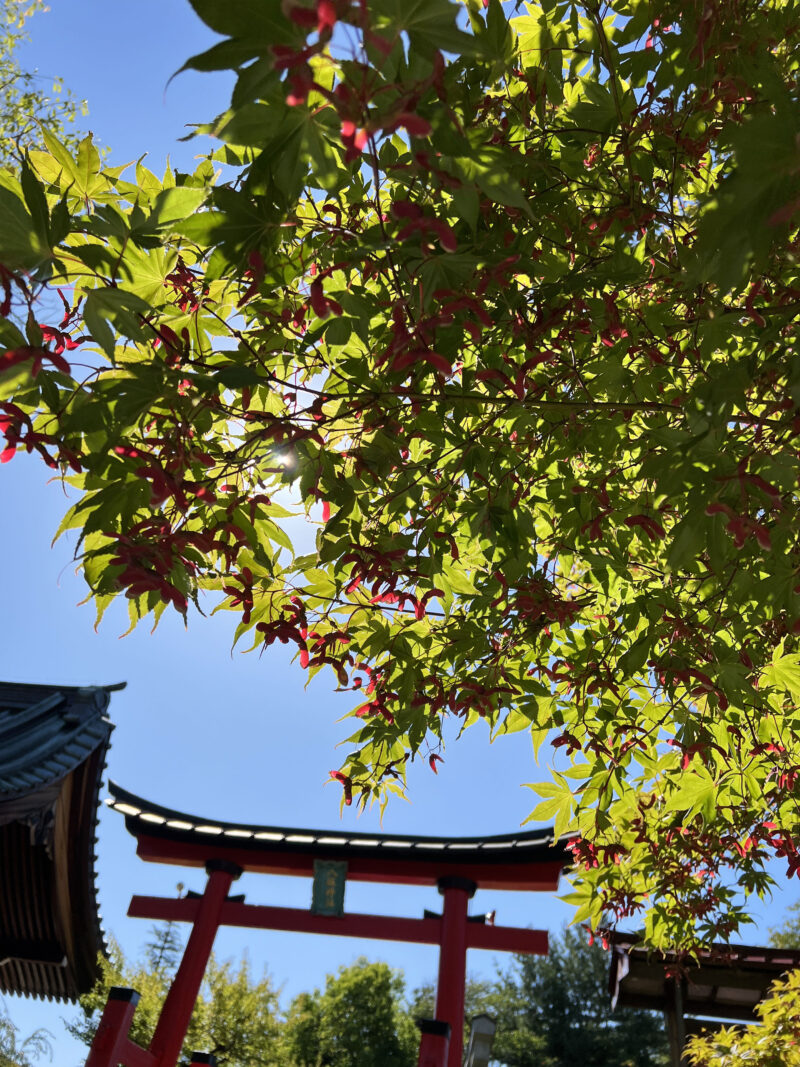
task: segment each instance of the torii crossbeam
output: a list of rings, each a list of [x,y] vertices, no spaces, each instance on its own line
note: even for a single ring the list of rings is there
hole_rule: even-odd
[[[538,954],[547,953],[547,934],[543,931],[486,925],[483,916],[468,915],[468,902],[477,888],[554,891],[569,855],[548,830],[486,838],[437,838],[304,830],[213,822],[152,804],[111,783],[111,807],[125,815],[127,829],[137,838],[137,854],[144,860],[205,868],[209,875],[204,893],[176,899],[134,895],[128,915],[142,918],[188,922],[192,928],[180,966],[174,978],[149,1049],[143,1049],[127,1038],[137,999],[133,991],[113,990],[87,1061],[87,1067],[175,1067],[217,931],[223,925],[437,944],[440,948],[436,1003],[437,1024],[423,1029],[420,1063],[434,1067],[461,1067],[466,953],[471,948]],[[443,897],[443,915],[419,919],[343,913],[342,904],[344,874],[349,880],[401,884],[436,885]],[[243,871],[291,875],[309,875],[315,878],[312,910],[245,904],[243,898],[228,898],[229,887]],[[441,1034],[449,1025],[450,1043]]]

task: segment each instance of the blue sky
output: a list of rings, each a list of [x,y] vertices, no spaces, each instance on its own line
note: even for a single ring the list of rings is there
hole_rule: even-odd
[[[326,828],[339,824],[339,788],[324,782],[341,757],[334,747],[352,731],[337,719],[351,707],[347,695],[336,694],[323,674],[305,690],[304,676],[281,645],[262,655],[230,653],[232,622],[224,612],[212,618],[191,617],[188,631],[177,617],[166,617],[153,636],[145,626],[121,640],[128,617],[112,609],[96,633],[92,606],[77,606],[86,589],[74,572],[69,542],[49,543],[68,502],[41,462],[21,454],[0,470],[4,521],[0,527],[3,620],[0,677],[12,681],[84,685],[127,681],[128,688],[112,697],[110,713],[115,725],[107,773],[124,787],[162,804],[217,819]],[[231,81],[225,77],[187,73],[166,84],[185,58],[214,42],[184,0],[82,0],[78,3],[52,0],[53,10],[31,22],[32,40],[20,58],[48,80],[57,75],[91,108],[85,124],[119,164],[149,153],[148,164],[158,174],[168,154],[179,168],[188,170],[197,146],[178,142],[189,123],[207,121],[225,108]],[[477,726],[448,751],[437,778],[423,762],[412,767],[410,802],[395,801],[385,814],[384,829],[395,833],[488,834],[516,831],[536,799],[519,784],[547,776],[535,763],[524,734],[487,744],[487,733]],[[435,977],[437,954],[434,948],[267,932],[227,930],[220,934],[216,948],[223,957],[248,953],[256,971],[266,967],[287,1001],[294,993],[323,984],[327,973],[363,954],[403,968],[410,987]],[[124,917],[131,893],[173,894],[178,880],[199,891],[204,879],[199,872],[141,863],[119,815],[104,811],[100,826],[98,882],[103,924],[133,956],[147,938],[148,923]],[[473,911],[497,910],[499,923],[558,929],[571,910],[546,894],[477,894]],[[73,1067],[85,1059],[85,1049],[65,1034],[61,1019],[75,1015],[76,1008],[6,998],[6,1006],[24,1034],[40,1024],[54,1033],[54,1067]],[[351,910],[420,916],[423,908],[439,908],[435,890],[350,885],[345,905]],[[236,886],[251,902],[304,907],[311,904],[308,880],[247,876]],[[749,940],[757,941],[793,898],[793,890],[763,906]],[[471,972],[489,977],[503,958],[473,951],[468,962]],[[343,816],[352,828],[377,830],[377,813]]]

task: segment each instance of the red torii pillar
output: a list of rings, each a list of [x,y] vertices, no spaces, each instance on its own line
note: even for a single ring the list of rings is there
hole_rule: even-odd
[[[447,1060],[447,1067],[461,1067],[462,1059],[467,940],[468,902],[473,897],[477,887],[475,883],[467,879],[458,877],[446,877],[439,880],[438,888],[443,897],[443,909],[438,976],[436,994],[436,1019],[450,1024],[451,1030]]]
[[[448,1049],[451,1031],[450,1024],[437,1020],[421,1019],[416,1021],[421,1033],[418,1067],[445,1067],[448,1060]]]
[[[132,990],[119,987],[112,988],[86,1062],[86,1067],[116,1067],[121,1063],[128,1067],[176,1067],[220,922],[222,909],[232,882],[241,875],[242,869],[223,860],[213,860],[206,866],[209,876],[183,956],[165,1001],[149,1049],[144,1049],[129,1038],[128,1034],[140,995]],[[195,1053],[192,1059],[193,1064],[210,1062],[204,1053]]]
[[[166,998],[150,1047],[159,1067],[170,1067],[177,1062],[210,956],[226,898],[232,882],[242,874],[241,869],[223,860],[216,860],[208,864],[209,879],[179,967]]]

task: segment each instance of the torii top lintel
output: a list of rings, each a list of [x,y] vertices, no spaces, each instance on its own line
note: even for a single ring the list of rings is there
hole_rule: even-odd
[[[201,818],[156,805],[111,783],[109,806],[125,815],[127,829],[137,840],[137,853],[143,860],[199,867],[213,860],[224,860],[250,872],[312,876],[315,860],[345,860],[348,880],[402,884],[435,885],[445,877],[467,878],[481,888],[502,890],[555,891],[561,871],[571,859],[562,841],[555,842],[551,829],[483,838],[424,837],[311,830],[239,824]]]

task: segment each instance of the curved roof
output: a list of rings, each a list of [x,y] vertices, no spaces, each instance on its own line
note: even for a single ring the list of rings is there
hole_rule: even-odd
[[[95,883],[95,838],[99,789],[112,727],[106,713],[112,691],[122,687],[68,687],[0,682],[0,992],[16,993],[70,1001],[91,988],[98,974],[97,956],[105,947],[97,910]]]
[[[199,817],[154,804],[110,782],[110,806],[125,816],[127,829],[137,838],[140,857],[156,861],[199,866],[212,859],[225,859],[247,870],[287,874],[312,874],[314,859],[346,860],[349,879],[414,884],[435,884],[438,879],[449,875],[469,878],[483,887],[513,889],[554,889],[560,872],[570,859],[562,842],[556,842],[550,829],[486,837],[439,837],[365,833],[342,830],[318,830],[236,823]]]
[[[31,684],[0,683],[0,802],[16,794],[26,793],[62,778],[80,764],[108,737],[110,726],[105,714],[113,687],[59,687]]]

